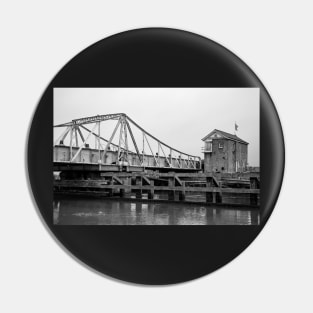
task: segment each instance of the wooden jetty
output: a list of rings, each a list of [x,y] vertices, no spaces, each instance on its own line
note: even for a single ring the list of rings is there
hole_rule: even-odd
[[[133,194],[137,200],[143,198],[143,194],[150,200],[154,200],[157,193],[167,194],[167,201],[175,201],[188,202],[185,197],[189,194],[196,194],[203,195],[203,201],[199,203],[214,204],[225,204],[225,199],[230,195],[234,195],[235,200],[243,196],[246,200],[244,204],[253,207],[259,207],[260,185],[260,179],[258,174],[245,175],[245,177],[230,178],[227,182],[227,178],[214,176],[210,173],[178,173],[176,172],[162,173],[151,171],[145,172],[101,172],[98,179],[54,179],[54,189],[55,193],[65,193],[104,196],[110,197],[115,196],[124,199]],[[242,205],[237,200],[235,205]],[[228,187],[232,185],[235,187]]]

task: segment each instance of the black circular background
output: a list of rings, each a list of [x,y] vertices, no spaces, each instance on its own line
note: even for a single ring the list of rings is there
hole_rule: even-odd
[[[29,178],[36,203],[46,223],[56,237],[72,254],[91,267],[100,272],[125,281],[146,284],[168,284],[181,282],[193,279],[209,273],[221,267],[236,257],[251,243],[261,230],[269,217],[277,199],[282,181],[284,166],[284,141],[280,122],[272,100],[257,76],[239,58],[217,43],[192,33],[177,30],[158,28],[147,28],[121,33],[100,41],[78,54],[59,72],[46,89],[35,112],[29,134],[28,149],[28,164]],[[52,163],[53,147],[53,87],[260,87],[260,135],[261,197],[261,224],[257,226],[67,226],[53,225]],[[47,264],[48,271],[51,264]]]

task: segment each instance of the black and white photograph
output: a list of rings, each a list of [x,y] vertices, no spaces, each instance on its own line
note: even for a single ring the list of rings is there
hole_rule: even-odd
[[[244,226],[260,224],[260,111],[260,95],[259,88],[54,88],[53,157],[53,221],[55,225],[233,225]]]
[[[312,131],[313,1],[164,1],[23,1],[2,1],[1,12],[1,135],[2,158],[1,237],[1,290],[0,313],[45,312],[171,313],[210,312],[218,313],[313,312],[312,289],[313,274],[312,171],[310,164],[313,147],[309,138]]]

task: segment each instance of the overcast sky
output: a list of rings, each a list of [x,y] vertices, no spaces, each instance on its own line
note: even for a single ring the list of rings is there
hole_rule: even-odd
[[[237,136],[248,142],[248,161],[251,166],[259,166],[259,88],[254,88],[54,88],[54,125],[67,122],[77,118],[113,113],[125,113],[142,127],[160,140],[177,149],[186,153],[203,157],[201,150],[203,143],[201,139],[214,129],[219,129],[234,134],[234,125],[236,121],[238,126]],[[101,125],[102,130],[101,135],[106,138],[110,137],[112,131],[108,129],[106,134]],[[60,133],[61,129],[55,129],[54,133],[55,139]],[[138,141],[143,140],[138,137]]]

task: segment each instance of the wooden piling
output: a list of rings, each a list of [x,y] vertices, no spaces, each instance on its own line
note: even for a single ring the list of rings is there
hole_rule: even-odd
[[[126,190],[122,188],[120,188],[119,194],[121,198],[125,198],[126,194]]]
[[[250,205],[253,205],[254,206],[258,204],[258,195],[256,194],[251,193],[250,196]]]
[[[217,192],[219,193],[216,193],[216,203],[222,203],[222,196],[221,192]]]
[[[142,187],[142,178],[141,176],[137,176],[136,179],[136,186],[138,186]],[[139,190],[138,188],[135,192],[136,196],[136,198],[142,198],[142,188],[141,188]]]
[[[250,177],[250,189],[253,189],[260,188],[259,182],[257,178],[258,177]],[[250,205],[257,205],[258,203],[258,196],[257,194],[251,193],[250,196]]]
[[[213,192],[206,192],[206,202],[211,203],[213,203]],[[206,187],[212,187],[213,185],[213,178],[211,177],[206,177]]]
[[[128,186],[131,185],[131,177],[125,177],[124,180],[124,185]],[[125,188],[125,193],[131,193],[131,188],[129,187],[130,188]]]
[[[185,201],[186,197],[185,184],[185,183],[186,182],[182,181],[182,189],[179,193],[179,200],[181,201]]]
[[[168,188],[169,186],[168,195],[168,200],[175,200],[175,192],[174,190],[170,190],[170,188],[173,188],[175,183],[174,177],[169,177],[168,180]]]
[[[214,192],[212,194],[212,202],[215,203],[216,203],[216,194],[218,193]]]
[[[108,193],[108,196],[111,197],[113,196],[113,188],[109,188],[111,189],[107,189]],[[113,184],[113,178],[110,178],[109,181],[112,186]]]
[[[152,188],[148,190],[148,199],[154,199],[154,188]],[[152,179],[150,182],[150,186],[153,187],[154,187],[154,182]]]
[[[260,190],[259,191],[260,181],[259,177],[252,177],[250,187],[238,188],[223,187],[213,176],[203,173],[149,173],[151,172],[143,173],[114,172],[110,173],[102,173],[101,176],[105,179],[81,179],[76,177],[62,177],[60,174],[61,179],[54,181],[54,189],[56,192],[77,191],[87,194],[105,196],[111,197],[119,194],[121,198],[125,198],[130,191],[135,195],[137,199],[141,199],[143,192],[147,193],[148,199],[153,200],[155,193],[162,193],[167,192],[169,201],[186,201],[186,192],[194,192],[204,194],[206,203],[211,204],[224,202],[229,204],[227,194],[245,195],[243,204],[249,204],[254,207],[259,206],[260,202],[259,198]],[[178,193],[178,199],[176,199],[175,193]],[[223,199],[225,193],[226,200]],[[238,201],[234,204],[238,205]]]

